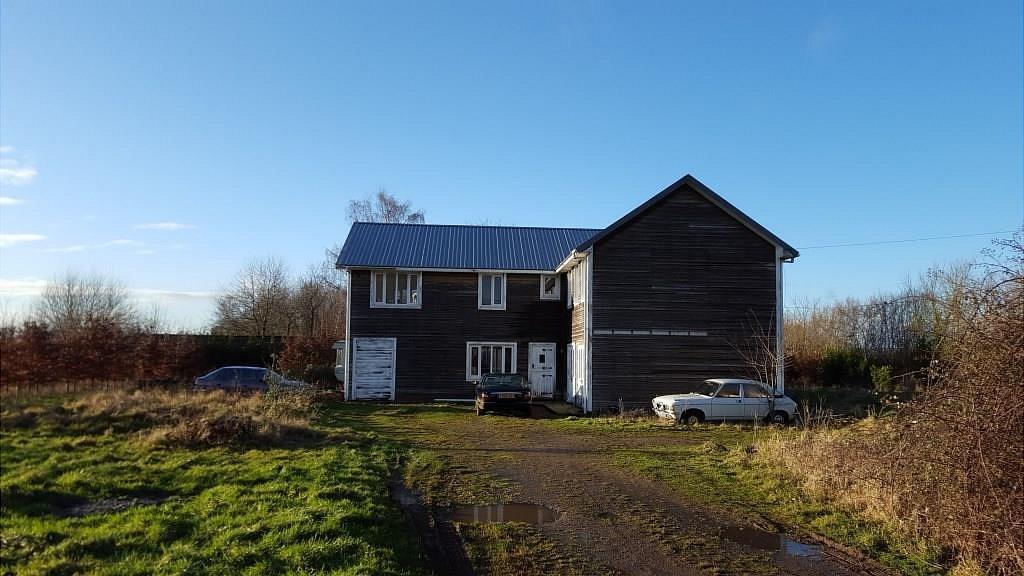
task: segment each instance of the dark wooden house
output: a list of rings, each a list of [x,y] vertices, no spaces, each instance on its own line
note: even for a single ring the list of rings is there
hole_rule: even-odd
[[[588,412],[601,411],[620,405],[647,407],[653,396],[683,391],[708,378],[749,375],[746,358],[757,340],[782,350],[782,264],[797,257],[797,251],[692,177],[687,175],[605,229],[584,229],[355,223],[336,263],[348,273],[349,287],[345,392],[347,399],[388,399],[401,402],[472,398],[474,382],[487,372],[517,372],[527,375],[535,395],[566,399]],[[785,387],[779,370],[775,385]]]

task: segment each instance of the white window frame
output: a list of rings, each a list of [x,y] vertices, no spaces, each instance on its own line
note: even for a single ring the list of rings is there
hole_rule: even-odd
[[[422,308],[423,292],[423,283],[422,272],[414,270],[406,270],[396,269],[390,270],[378,269],[370,270],[370,308],[403,308],[418,309]],[[391,275],[395,275],[394,286],[395,294],[393,295],[396,302],[398,298],[398,292],[397,279],[399,274],[407,274],[405,289],[411,294],[411,277],[415,276],[417,279],[416,302],[400,303],[390,303],[386,302],[386,295],[384,303],[376,300],[377,290],[376,290],[378,274]],[[385,287],[387,283],[385,279]]]
[[[504,348],[511,348],[511,367],[507,367],[503,366],[503,370],[506,368],[510,368],[506,373],[517,373],[518,351],[518,344],[515,342],[467,342],[466,347],[466,381],[478,381],[482,378],[481,367],[482,354],[478,352],[476,366],[476,375],[473,374],[472,357],[472,352],[473,348],[501,346],[503,350],[502,355],[502,363],[504,366]]]
[[[489,272],[482,272],[478,274],[478,309],[485,310],[505,310],[508,297],[508,289],[507,274],[503,273]],[[502,296],[500,304],[493,304],[494,288],[493,277],[501,277],[502,281]],[[491,295],[490,293],[491,304],[484,304],[483,279],[486,275],[492,277],[491,286]]]
[[[560,300],[560,275],[556,274],[540,274],[540,300]],[[555,278],[554,294],[545,294],[545,280],[549,278]]]

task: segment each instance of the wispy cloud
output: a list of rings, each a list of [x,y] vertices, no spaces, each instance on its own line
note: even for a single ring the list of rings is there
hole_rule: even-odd
[[[117,239],[110,241],[103,244],[100,246],[144,246],[146,243],[129,239]]]
[[[138,250],[134,253],[137,255],[149,255],[156,254],[156,251],[151,249],[140,249],[142,250]]]
[[[0,154],[4,154],[13,153],[15,149],[14,148],[13,146],[7,145],[0,145]]]
[[[37,170],[31,166],[25,165],[13,158],[2,158],[0,161],[0,185],[17,186],[22,186],[31,183],[38,174]]]
[[[88,246],[79,244],[77,245],[69,245],[69,246],[41,249],[40,252],[51,253],[69,253],[82,252],[88,249]]]
[[[99,249],[113,247],[143,247],[147,245],[143,242],[124,238],[92,245],[82,244],[71,245],[60,247],[54,247],[41,249],[38,251],[47,253],[74,252],[82,252],[88,250]]]
[[[46,236],[38,234],[0,234],[0,248],[9,247],[19,244],[38,241],[45,240]]]
[[[47,284],[47,281],[42,279],[27,277],[28,278],[10,279],[0,278],[0,295],[5,296],[32,296],[40,294]]]
[[[5,196],[0,196],[0,206],[10,206],[19,205],[24,203],[23,199]]]
[[[140,297],[147,297],[145,296],[155,297],[185,299],[211,299],[216,297],[218,293],[202,291],[181,291],[157,289],[133,289],[132,292]]]
[[[156,222],[154,223],[144,223],[133,226],[134,229],[145,230],[152,230],[175,231],[187,229],[193,229],[197,227],[195,225],[178,223],[179,222]]]
[[[31,277],[14,279],[0,278],[0,296],[28,296],[41,294],[49,283],[47,280]],[[217,296],[215,292],[197,291],[185,291],[145,288],[128,289],[135,296],[142,299],[163,298],[188,299],[211,299]]]

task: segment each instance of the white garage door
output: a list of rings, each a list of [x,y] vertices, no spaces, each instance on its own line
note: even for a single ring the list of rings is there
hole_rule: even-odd
[[[396,338],[354,338],[353,343],[353,376],[351,394],[352,400],[394,400],[395,379]]]

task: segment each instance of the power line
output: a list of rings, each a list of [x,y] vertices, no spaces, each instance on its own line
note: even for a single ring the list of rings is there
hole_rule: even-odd
[[[992,235],[1013,233],[1018,230],[1006,230],[999,231],[940,236],[892,240],[872,241],[811,246],[800,247],[799,250],[817,249],[864,246],[888,244],[907,243],[936,240],[960,238]]]

